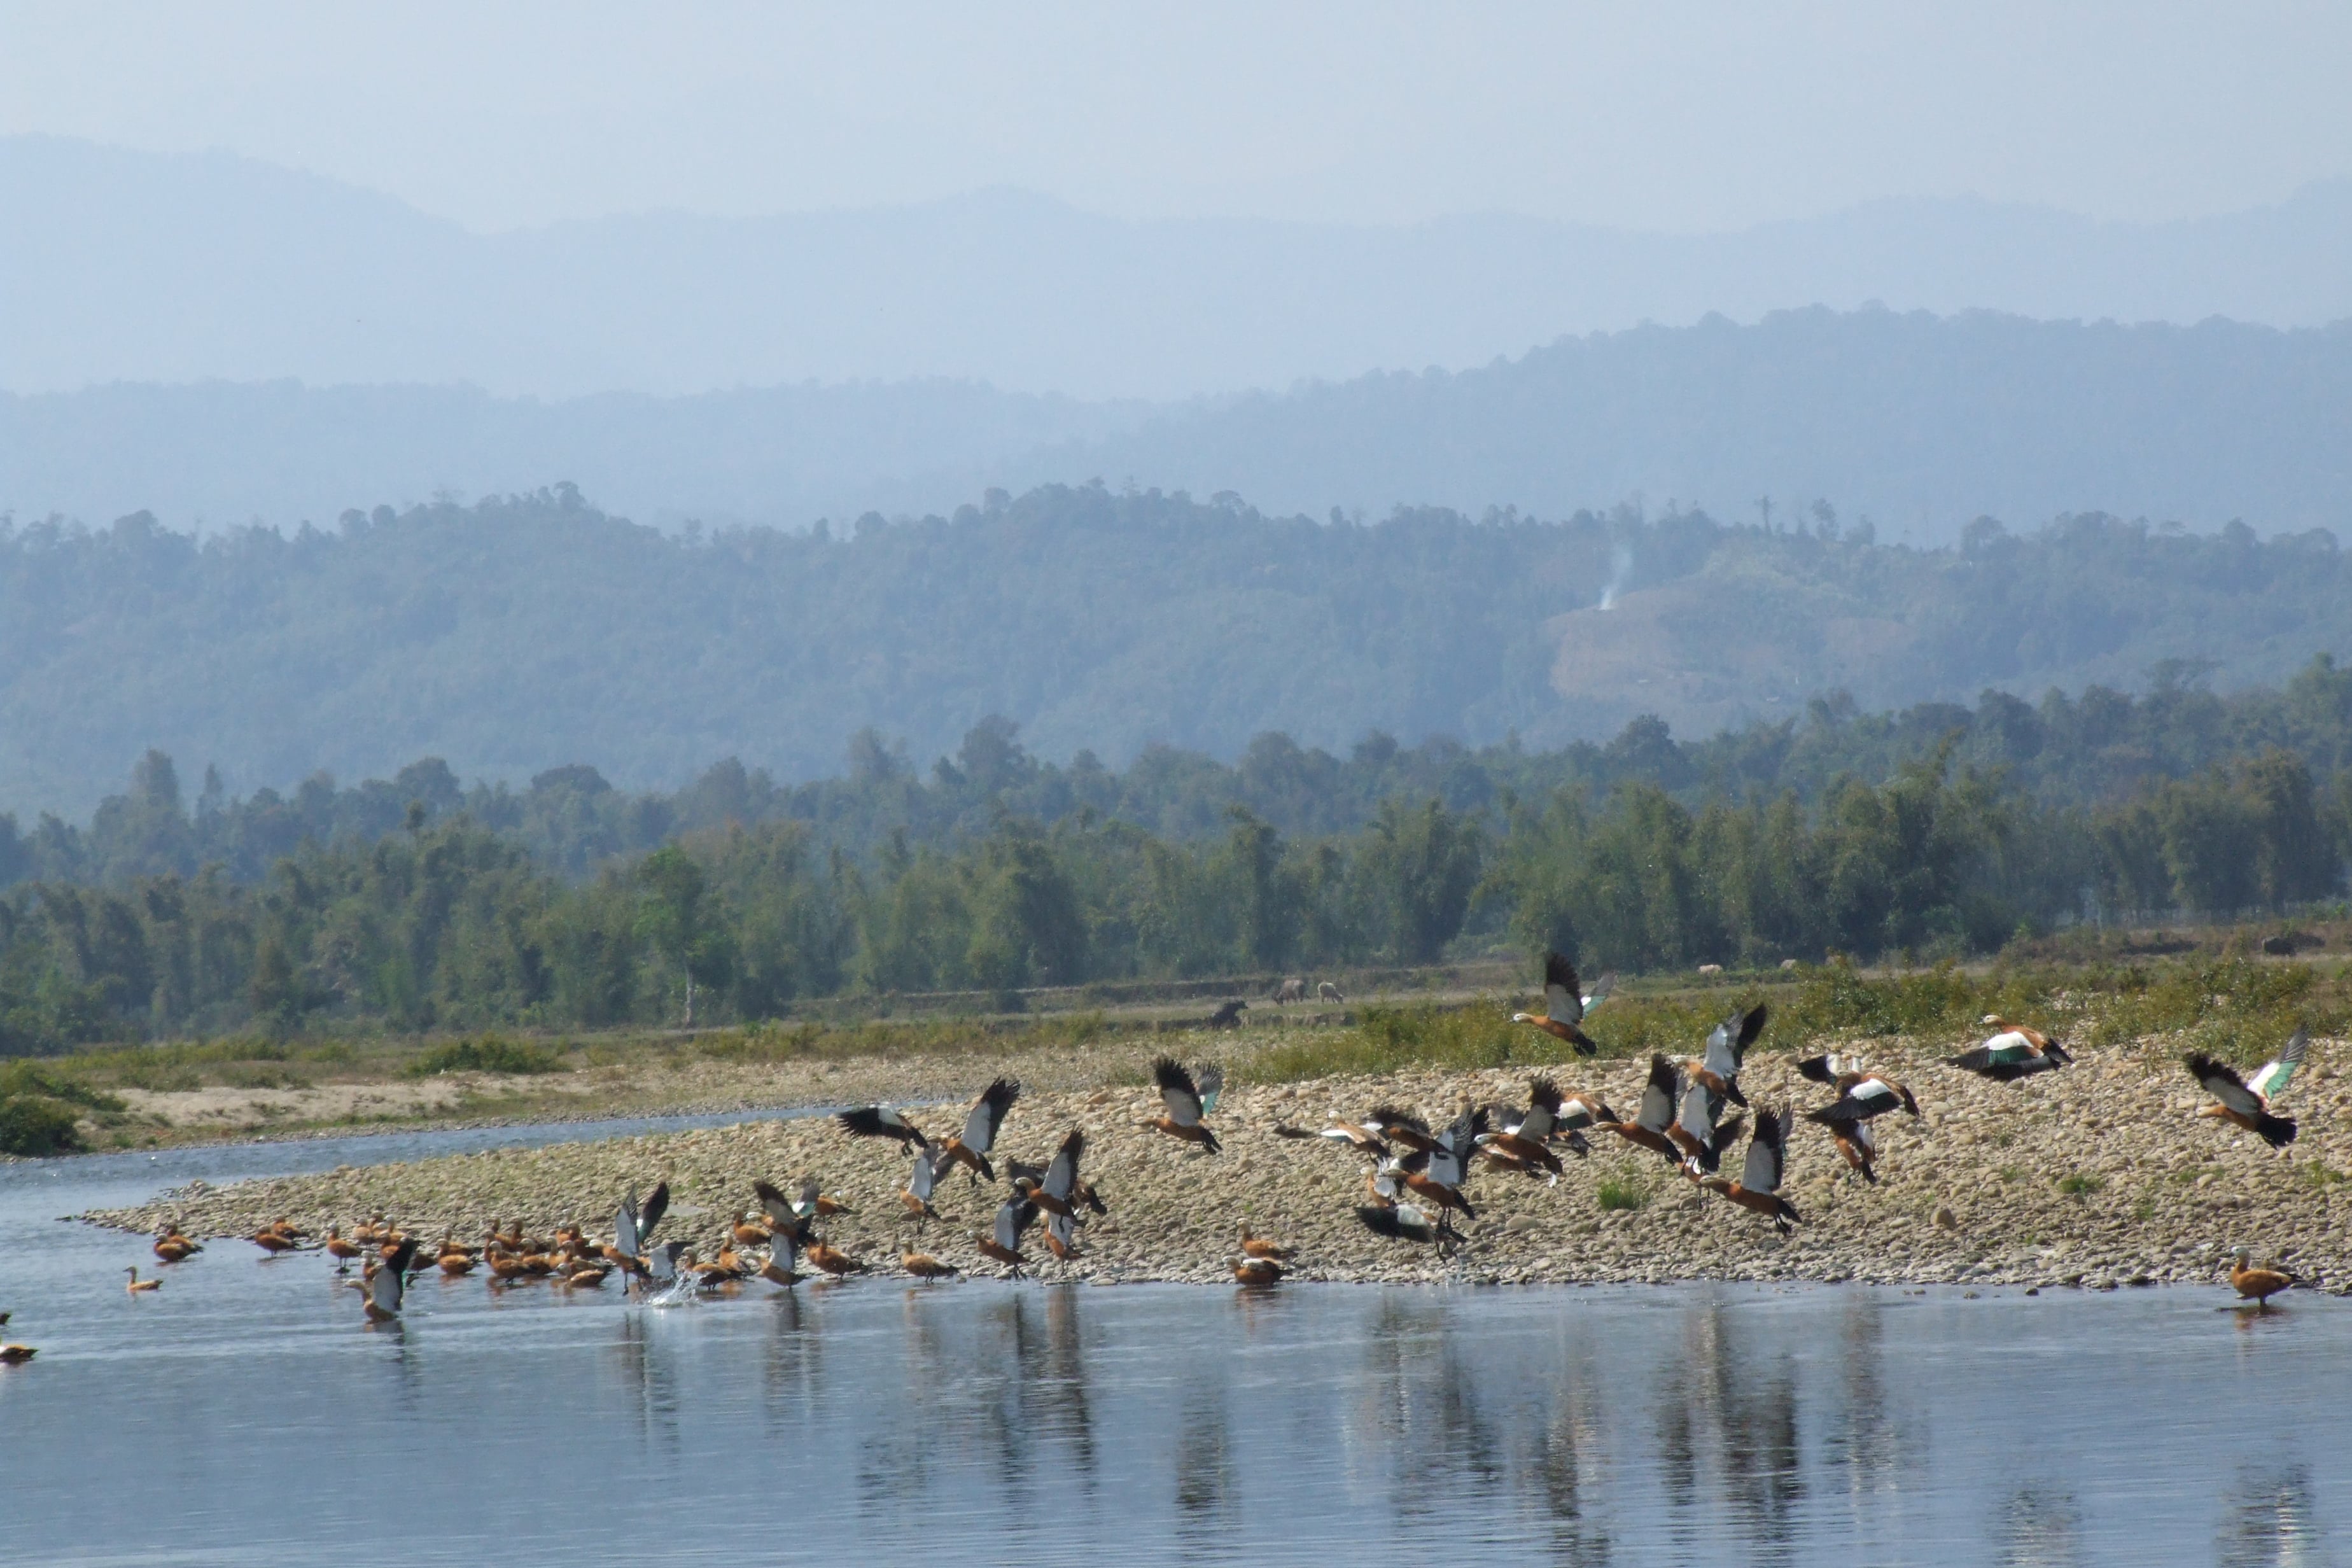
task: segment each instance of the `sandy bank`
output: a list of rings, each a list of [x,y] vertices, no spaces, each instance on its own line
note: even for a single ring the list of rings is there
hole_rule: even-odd
[[[1876,1046],[1873,1063],[1910,1081],[1925,1115],[1886,1118],[1878,1185],[1847,1175],[1823,1131],[1802,1124],[1791,1141],[1788,1193],[1806,1219],[1791,1237],[1685,1183],[1656,1157],[1604,1139],[1554,1187],[1482,1170],[1467,1188],[1481,1215],[1453,1258],[1367,1234],[1355,1220],[1364,1164],[1337,1148],[1280,1138],[1274,1131],[1394,1101],[1442,1117],[1465,1100],[1521,1097],[1527,1072],[1424,1072],[1230,1089],[1215,1121],[1227,1146],[1208,1158],[1139,1125],[1157,1100],[1139,1087],[1033,1087],[1009,1117],[1001,1151],[1041,1163],[1072,1125],[1088,1132],[1087,1171],[1112,1211],[1083,1232],[1085,1257],[1045,1274],[1097,1280],[1222,1280],[1243,1220],[1297,1247],[1299,1277],[1322,1279],[1528,1282],[1789,1279],[2106,1286],[2220,1279],[2228,1249],[2242,1244],[2328,1290],[2352,1289],[2352,1079],[2333,1069],[2341,1043],[2319,1041],[2287,1100],[2303,1136],[2284,1152],[2224,1125],[2192,1118],[2202,1094],[2161,1047],[2084,1053],[2076,1068],[2012,1085],[1990,1084],[1938,1064],[1954,1044]],[[150,1206],[89,1217],[142,1230],[171,1215],[201,1236],[243,1235],[282,1215],[317,1230],[383,1211],[418,1232],[478,1237],[489,1221],[518,1218],[536,1233],[572,1219],[605,1233],[618,1194],[667,1178],[676,1193],[675,1233],[710,1253],[729,1214],[751,1205],[751,1181],[816,1177],[856,1209],[826,1225],[827,1239],[856,1256],[892,1268],[908,1232],[893,1193],[908,1164],[890,1144],[847,1139],[827,1121],[759,1123],[473,1155],[184,1192]],[[771,1074],[773,1102],[970,1093],[987,1074],[967,1060],[925,1067],[835,1071],[813,1095],[800,1074]],[[972,1247],[1003,1189],[970,1187],[960,1176],[945,1184],[922,1247],[973,1270],[994,1271]],[[1828,1098],[1779,1056],[1753,1059],[1743,1083],[1759,1103],[1816,1105]],[[1564,1088],[1597,1088],[1630,1112],[1645,1067],[1619,1060],[1552,1069]],[[1026,1074],[1034,1083],[1100,1083],[1134,1068],[1078,1054]],[[1606,1181],[1648,1194],[1639,1209],[1603,1210],[1596,1191]],[[953,1115],[916,1118],[943,1135]]]

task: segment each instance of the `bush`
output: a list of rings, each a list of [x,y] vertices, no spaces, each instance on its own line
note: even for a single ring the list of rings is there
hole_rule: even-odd
[[[430,1050],[404,1069],[409,1077],[423,1077],[455,1071],[472,1071],[509,1075],[542,1074],[566,1070],[567,1063],[562,1054],[529,1044],[486,1035],[481,1039],[453,1042]]]
[[[37,1157],[73,1152],[82,1147],[73,1110],[58,1100],[34,1095],[14,1095],[0,1099],[0,1154]]]

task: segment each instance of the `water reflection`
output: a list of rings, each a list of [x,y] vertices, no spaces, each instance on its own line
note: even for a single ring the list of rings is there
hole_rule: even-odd
[[[2071,1568],[2083,1561],[2078,1537],[2081,1513],[2072,1492],[2029,1485],[2013,1492],[2002,1511],[2000,1562],[2009,1568]]]
[[[1784,1561],[1792,1552],[1796,1510],[1805,1493],[1796,1404],[1797,1347],[1780,1335],[1770,1340],[1742,1332],[1740,1315],[1719,1300],[1685,1315],[1681,1344],[1667,1350],[1660,1402],[1660,1446],[1668,1496],[1683,1510],[1695,1511],[1706,1501],[1727,1502],[1733,1522],[1759,1561]]]
[[[925,1554],[943,1521],[964,1556],[1039,1564],[1343,1552],[1622,1564],[1685,1561],[2065,1564],[2213,1558],[2231,1564],[2323,1563],[2352,1511],[2352,1482],[2321,1459],[2352,1436],[2352,1412],[2318,1368],[2352,1363],[2352,1313],[2316,1299],[2243,1333],[2210,1293],[1910,1301],[1878,1291],[1090,1288],[976,1280],[929,1289],[880,1280],[744,1293],[666,1311],[598,1294],[485,1293],[478,1280],[422,1290],[400,1329],[371,1331],[311,1258],[263,1265],[211,1254],[174,1277],[162,1313],[127,1310],[119,1287],[125,1239],[53,1223],[76,1204],[46,1187],[11,1213],[0,1181],[0,1279],[43,1358],[0,1381],[0,1470],[11,1482],[0,1557],[43,1563],[93,1561],[89,1521],[107,1520],[106,1560],[309,1564],[394,1523],[392,1499],[431,1496],[437,1539],[403,1547],[420,1562],[570,1563],[622,1541],[663,1541],[680,1563],[740,1559],[745,1540],[726,1531],[677,1535],[679,1521],[726,1520],[782,1485],[835,1511],[751,1549],[785,1561],[830,1557],[846,1539],[878,1559]],[[517,1498],[596,1498],[588,1513],[515,1531]],[[122,1475],[202,1504],[189,1512],[120,1508]]]
[[[2313,1508],[2310,1468],[2297,1464],[2275,1470],[2248,1469],[2240,1473],[2216,1540],[2216,1561],[2225,1568],[2282,1568],[2328,1562]]]

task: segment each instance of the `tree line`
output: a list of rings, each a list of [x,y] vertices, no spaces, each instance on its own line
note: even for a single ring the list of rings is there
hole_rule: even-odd
[[[919,769],[904,742],[861,730],[836,776],[789,785],[729,757],[677,792],[617,790],[586,763],[545,769],[522,788],[460,779],[441,758],[424,758],[387,778],[342,786],[322,773],[284,794],[266,788],[232,799],[210,768],[191,804],[172,757],[151,751],[83,825],[44,813],[28,826],[0,813],[0,889],[26,880],[107,886],[216,866],[229,879],[255,883],[305,843],[366,843],[462,815],[525,848],[538,866],[576,881],[683,837],[740,824],[801,823],[817,847],[867,860],[890,842],[942,848],[983,836],[1005,815],[1051,826],[1082,814],[1135,824],[1165,839],[1192,842],[1221,835],[1236,806],[1297,840],[1361,833],[1389,800],[1436,796],[1453,812],[1506,817],[1522,803],[1648,784],[1693,811],[1717,800],[1791,795],[1811,808],[1853,778],[1886,779],[1906,764],[1936,755],[2003,779],[2043,806],[2086,807],[2138,798],[2274,750],[2293,755],[2319,781],[2352,768],[2352,672],[2323,653],[2283,686],[2216,694],[2194,664],[2159,665],[2141,696],[2094,686],[2074,696],[2053,689],[2036,704],[1991,689],[1974,704],[1930,703],[1865,714],[1842,691],[1814,699],[1802,713],[1685,742],[1654,717],[1636,718],[1612,739],[1538,750],[1509,742],[1474,749],[1441,736],[1411,747],[1375,731],[1339,755],[1275,731],[1256,736],[1233,763],[1162,744],[1112,770],[1087,751],[1063,764],[1033,755],[1013,721],[993,715],[970,728],[958,750]],[[2143,848],[2128,897],[2136,909],[2168,906],[2167,876]]]
[[[253,880],[215,866],[99,882],[27,880],[0,895],[0,1054],[41,1053],[91,1040],[257,1029],[561,1027],[759,1019],[840,993],[990,992],[1137,977],[1237,975],[1559,946],[1594,968],[1644,970],[1850,954],[1962,955],[2105,911],[2167,907],[2232,912],[2337,897],[2352,845],[2352,773],[2320,781],[2297,754],[2272,747],[2103,805],[2057,805],[1964,759],[1957,733],[1874,784],[1848,774],[1808,798],[1792,789],[1689,803],[1653,779],[1563,785],[1464,808],[1437,792],[1390,795],[1350,830],[1297,834],[1234,802],[1213,833],[1169,835],[1083,806],[1049,820],[1003,806],[983,828],[928,843],[898,827],[861,856],[800,818],[737,819],[571,876],[464,808],[435,817],[419,805],[381,837],[306,837]]]

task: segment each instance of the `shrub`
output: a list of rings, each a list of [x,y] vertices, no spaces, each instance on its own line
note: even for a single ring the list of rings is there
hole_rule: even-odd
[[[2105,1184],[2103,1178],[2094,1173],[2085,1172],[2074,1172],[2059,1179],[2056,1184],[2057,1190],[2065,1195],[2080,1198],[2095,1194],[2103,1189]]]
[[[509,1075],[541,1074],[565,1070],[567,1064],[562,1054],[526,1043],[487,1035],[480,1039],[452,1042],[428,1051],[406,1068],[407,1076],[423,1077],[455,1071],[473,1071]]]
[[[41,1096],[22,1094],[0,1098],[0,1154],[37,1157],[71,1152],[82,1147],[73,1110],[62,1102]]]

